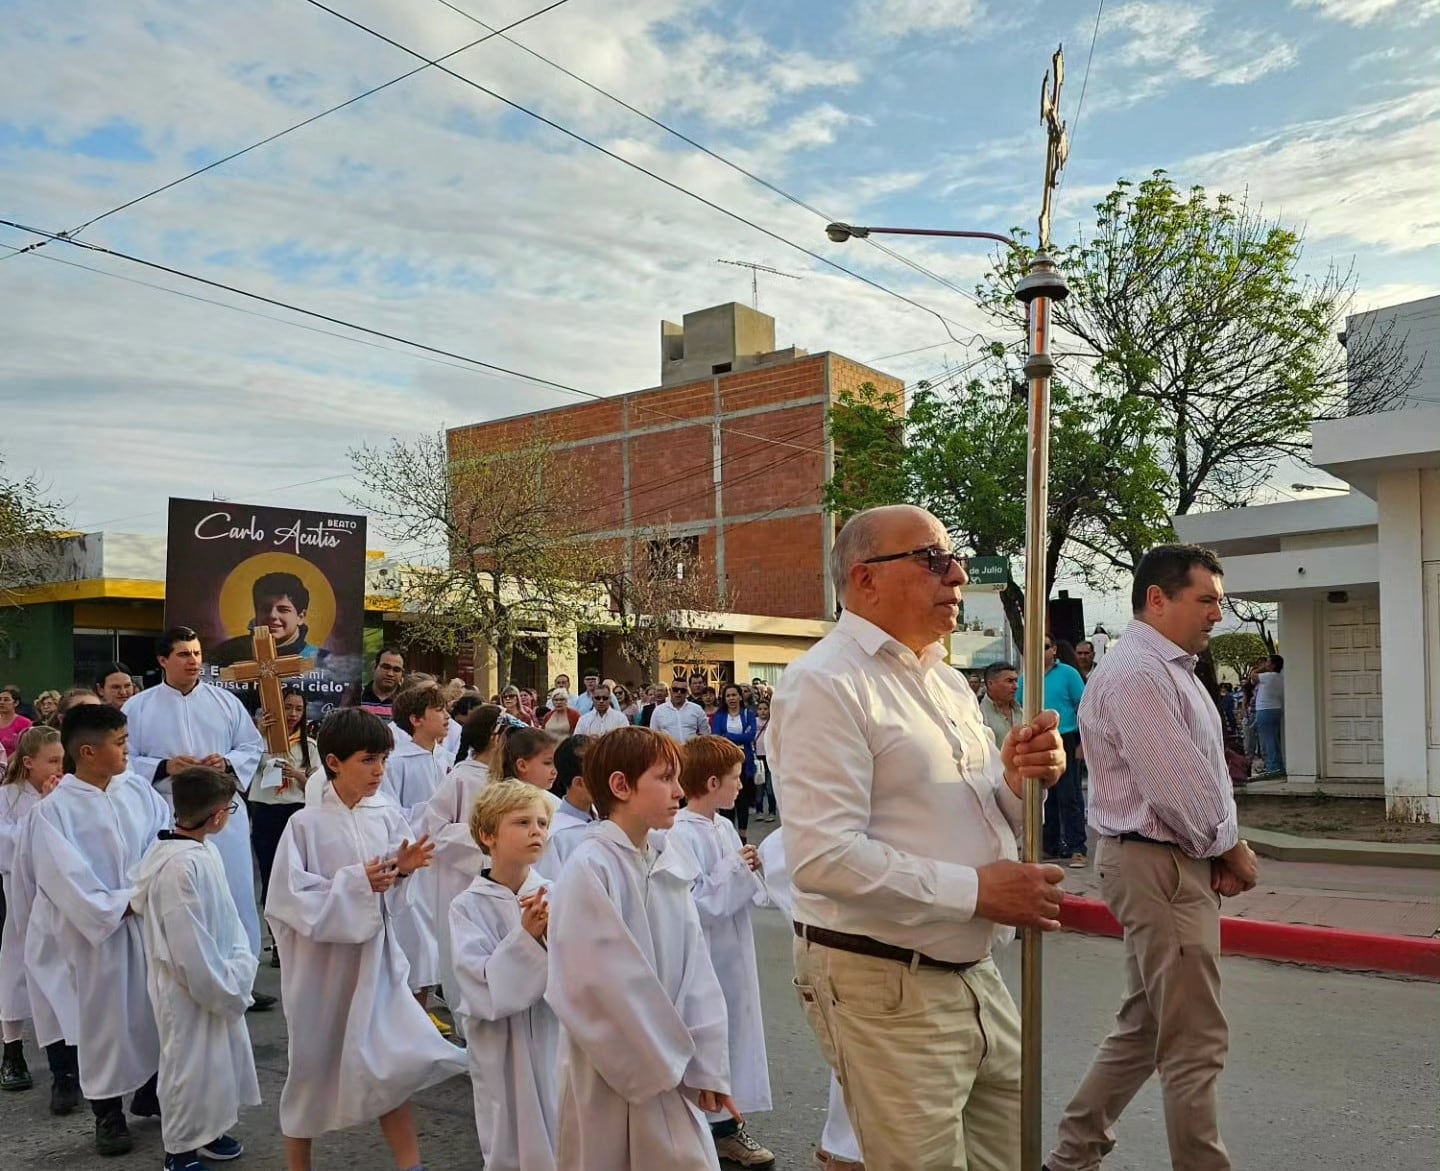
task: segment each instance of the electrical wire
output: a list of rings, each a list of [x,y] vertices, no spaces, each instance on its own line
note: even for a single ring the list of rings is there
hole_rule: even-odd
[[[447,0],[436,0],[444,7],[484,29],[491,30],[511,45],[621,107],[651,125],[669,134],[726,167],[828,223],[835,219],[808,202],[700,142],[528,46],[504,34],[507,30],[493,30],[491,25]],[[863,242],[979,305],[978,299],[970,292],[931,271],[909,257],[869,236]]]
[[[303,0],[308,4],[365,33],[419,60],[427,62],[456,80],[602,154],[627,168],[651,178],[662,185],[829,267],[935,317],[958,345],[962,342],[950,329],[951,324],[966,328],[932,308],[781,235],[613,151],[575,131],[422,54],[381,32],[331,7],[320,0]]]
[[[1098,0],[1090,44],[1073,126],[1069,136],[1069,147],[1072,152],[1077,137],[1086,94],[1088,87],[1088,82],[1105,0]],[[1063,181],[1063,172],[1059,181]]]
[[[65,238],[73,237],[105,219],[253,151],[428,69],[433,63],[427,63],[363,92],[234,152],[213,161],[112,208],[59,235]],[[551,4],[498,29],[493,29],[487,34],[440,57],[436,61],[445,61],[561,6],[569,0],[553,0]],[[39,241],[18,252],[29,252],[40,248],[51,241]]]

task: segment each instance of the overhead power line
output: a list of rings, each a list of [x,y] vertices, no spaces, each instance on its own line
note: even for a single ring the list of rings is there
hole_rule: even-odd
[[[681,131],[512,37],[505,35],[508,30],[498,29],[447,0],[436,0],[444,7],[480,27],[488,30],[516,48],[626,110],[647,123],[685,143],[705,155],[794,205],[829,223],[836,219],[800,197],[759,175]],[[864,242],[892,258],[978,304],[978,299],[970,292],[918,263],[909,257],[871,237],[866,237]]]
[[[107,210],[66,232],[58,233],[63,238],[75,236],[103,220],[264,146],[388,88],[431,67],[432,61],[371,88],[290,126]],[[554,0],[550,4],[464,45],[437,59],[441,61],[447,60],[559,7],[569,0]],[[49,241],[41,240],[10,255],[27,252],[44,247]]]
[[[1105,0],[1097,0],[1097,6],[1082,84],[1077,104],[1073,127],[1069,135],[1070,147],[1072,152],[1079,128],[1092,64]]]
[[[304,0],[309,4],[362,32],[436,68],[456,80],[602,154],[627,168],[649,177],[660,184],[829,267],[935,317],[958,344],[961,340],[950,331],[950,324],[965,328],[929,306],[886,286],[772,230],[617,153],[552,119],[464,75],[373,28],[333,8],[319,0]]]

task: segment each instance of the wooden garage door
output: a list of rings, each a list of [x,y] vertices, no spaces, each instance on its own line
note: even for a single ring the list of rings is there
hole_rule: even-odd
[[[1359,599],[1343,604],[1325,604],[1326,619],[1324,652],[1325,776],[1328,780],[1383,778],[1383,739],[1378,599]]]

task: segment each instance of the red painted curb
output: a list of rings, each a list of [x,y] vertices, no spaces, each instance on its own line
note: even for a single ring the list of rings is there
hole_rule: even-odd
[[[1440,982],[1440,939],[1359,933],[1315,926],[1278,923],[1221,916],[1221,945],[1223,954],[1357,970],[1394,973]],[[1067,896],[1061,906],[1060,919],[1065,929],[1114,938],[1123,937],[1123,929],[1103,901]]]

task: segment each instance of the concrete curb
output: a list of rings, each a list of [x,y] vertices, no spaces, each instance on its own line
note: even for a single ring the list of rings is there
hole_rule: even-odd
[[[1359,971],[1379,971],[1440,982],[1440,939],[1370,934],[1318,927],[1221,916],[1221,946],[1223,954]],[[1059,913],[1062,924],[1068,930],[1114,938],[1123,938],[1123,929],[1103,901],[1066,896]]]
[[[1440,845],[1421,843],[1391,843],[1303,837],[1276,831],[1254,829],[1242,826],[1240,834],[1258,855],[1280,861],[1302,862],[1440,870]]]

